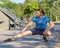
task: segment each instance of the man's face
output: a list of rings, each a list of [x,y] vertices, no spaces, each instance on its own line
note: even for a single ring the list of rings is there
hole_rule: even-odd
[[[37,11],[37,16],[42,16],[42,12]]]

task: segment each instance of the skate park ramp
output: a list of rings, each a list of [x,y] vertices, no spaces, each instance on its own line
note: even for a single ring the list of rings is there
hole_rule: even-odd
[[[13,23],[16,22],[14,23],[18,22],[17,23],[16,25],[20,26],[20,24],[24,25],[26,23],[24,21],[17,17],[7,9],[3,8],[0,8],[0,18],[4,20],[5,22],[4,23],[0,25],[2,27],[0,28],[6,27],[6,29],[7,29],[9,25],[9,21],[10,19]]]
[[[8,23],[8,17],[7,19],[6,15],[4,15],[0,10],[0,20],[1,18],[4,22],[1,24],[0,25],[0,30],[8,29],[8,28],[9,24],[8,26],[9,21]]]

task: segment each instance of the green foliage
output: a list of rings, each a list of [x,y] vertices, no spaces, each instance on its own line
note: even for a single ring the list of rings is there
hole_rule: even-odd
[[[39,8],[39,6],[37,2],[33,2],[25,4],[26,6],[24,12],[24,16],[26,14],[30,14],[34,11]]]
[[[9,8],[12,9],[13,7],[13,10],[16,6],[16,3],[10,2],[5,2],[4,4],[5,8]]]

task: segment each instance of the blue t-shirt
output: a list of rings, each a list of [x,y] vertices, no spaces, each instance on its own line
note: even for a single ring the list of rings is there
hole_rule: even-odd
[[[39,29],[46,29],[47,25],[47,23],[51,22],[50,21],[50,20],[51,19],[46,16],[42,16],[42,18],[40,18],[37,16],[36,16],[32,18],[32,22],[35,22],[36,23],[36,27],[34,28]]]

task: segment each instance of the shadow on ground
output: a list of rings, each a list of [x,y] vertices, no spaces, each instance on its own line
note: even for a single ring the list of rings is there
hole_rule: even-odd
[[[29,36],[25,36],[21,38],[15,40],[11,42],[5,43],[1,40],[7,39],[6,38],[9,36],[14,36],[16,34],[13,34],[9,33],[11,34],[4,33],[2,34],[0,34],[1,36],[5,36],[0,40],[0,48],[56,48],[54,47],[56,42],[55,40],[56,38],[56,32],[55,34],[54,32],[52,37],[54,38],[48,38],[48,42],[44,42],[42,38],[42,36],[38,35]],[[3,38],[4,38],[4,39],[3,39]]]

